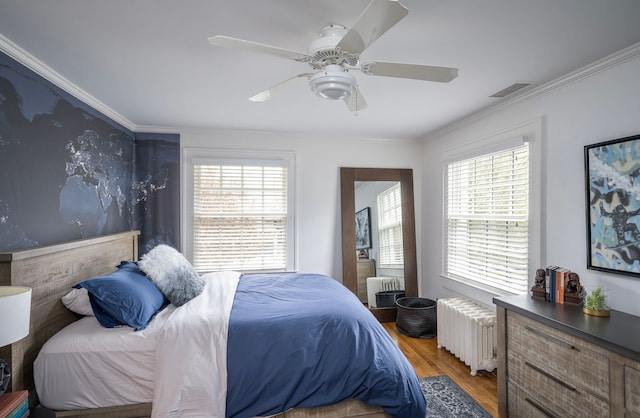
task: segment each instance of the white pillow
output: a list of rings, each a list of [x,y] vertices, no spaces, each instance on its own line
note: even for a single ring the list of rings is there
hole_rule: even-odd
[[[178,307],[186,303],[200,294],[203,290],[205,286],[205,281],[200,277],[191,264],[182,254],[175,249],[165,244],[160,244],[152,249],[141,257],[138,266],[159,289],[172,304]]]
[[[68,293],[64,296],[61,299],[66,308],[70,310],[75,313],[86,316],[94,316],[94,313],[90,303],[89,295],[87,289],[83,288],[74,288]]]

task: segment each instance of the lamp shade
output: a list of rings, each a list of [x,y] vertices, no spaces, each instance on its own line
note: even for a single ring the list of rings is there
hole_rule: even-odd
[[[0,347],[11,344],[27,336],[29,332],[31,299],[32,289],[28,287],[14,286],[0,286]]]

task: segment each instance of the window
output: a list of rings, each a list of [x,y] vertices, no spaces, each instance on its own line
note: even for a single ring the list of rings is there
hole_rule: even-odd
[[[192,183],[187,228],[193,231],[187,246],[194,266],[199,272],[226,270],[246,271],[284,271],[293,269],[293,235],[291,183],[291,162],[286,160],[217,159],[216,158],[188,158],[189,179]]]
[[[403,264],[402,210],[400,187],[400,182],[394,185],[378,195],[377,200],[379,247],[379,261],[380,267],[389,268],[402,268]]]
[[[446,241],[445,246],[446,258],[445,267],[447,276],[511,293],[522,294],[527,293],[529,272],[530,195],[529,182],[529,142],[520,140],[517,145],[511,144],[484,154],[449,162],[446,168],[447,183],[446,192]]]

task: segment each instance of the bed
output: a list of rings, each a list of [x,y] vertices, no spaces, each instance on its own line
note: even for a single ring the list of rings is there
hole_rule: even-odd
[[[227,365],[222,376],[228,371],[226,410],[230,416],[253,416],[258,414],[257,405],[261,416],[294,417],[326,416],[337,417],[359,416],[378,417],[390,416],[383,408],[362,403],[381,404],[395,416],[415,416],[416,411],[424,411],[424,401],[414,372],[384,330],[350,292],[335,280],[319,275],[290,275],[280,276],[254,275],[237,276],[229,304]],[[199,332],[194,335],[170,334],[163,330],[185,328],[182,322],[170,323],[191,309],[207,309],[212,303],[197,304],[200,299],[210,298],[218,304],[217,296],[224,292],[207,284],[202,296],[177,309],[173,304],[160,311],[145,329],[135,332],[129,327],[108,329],[101,327],[93,317],[79,317],[64,307],[59,299],[74,285],[85,279],[109,273],[122,260],[137,260],[137,231],[0,255],[0,284],[28,285],[33,288],[31,331],[28,337],[4,350],[0,355],[10,360],[14,372],[12,390],[29,389],[33,402],[37,402],[32,365],[47,340],[46,354],[55,360],[43,362],[59,366],[58,372],[47,368],[47,376],[61,375],[74,369],[85,376],[74,380],[89,385],[98,381],[104,386],[93,391],[99,394],[87,410],[86,400],[70,406],[77,409],[58,411],[57,416],[103,416],[126,417],[151,416],[154,387],[162,375],[175,375],[177,370],[197,364],[208,352],[193,348],[201,346]],[[303,304],[310,313],[310,301],[301,302],[299,291],[312,293],[302,283],[327,290],[318,299],[318,305],[331,305],[331,309],[317,312],[292,326],[272,329],[268,318],[288,315],[277,305],[266,305],[266,300],[275,298],[286,304]],[[337,325],[341,320],[336,306],[344,306],[357,321],[374,330],[347,338],[341,346],[315,345],[316,354],[299,350],[304,339],[327,339],[326,329],[338,329],[347,334],[346,328]],[[68,407],[58,389],[68,386],[55,378],[42,398],[58,409]],[[295,357],[317,355],[316,363],[327,361],[332,365],[329,376],[319,375],[320,367],[292,367]],[[116,364],[123,379],[134,377],[135,385],[129,389],[111,368],[100,380],[91,374],[109,364]],[[69,341],[82,341],[94,348],[71,346],[83,353],[81,362],[69,352]],[[184,381],[168,379],[167,393],[172,393],[195,377],[191,375]],[[118,353],[94,352],[96,347],[137,347]],[[342,385],[352,391],[347,395],[336,395],[334,389]],[[156,390],[154,408],[161,408],[164,396],[159,399]],[[125,388],[126,397],[113,392],[112,388]],[[213,283],[226,282],[217,276],[206,278]],[[266,401],[251,398],[267,392]],[[182,346],[168,344],[173,339],[181,339]],[[126,359],[108,357],[127,353]],[[378,375],[369,373],[369,369],[381,369]],[[284,375],[275,373],[276,369],[286,370]],[[374,339],[380,342],[363,343],[367,339]],[[279,362],[287,366],[271,367]],[[177,361],[155,361],[164,358]],[[266,283],[274,284],[267,291]],[[268,393],[269,387],[279,389]],[[305,383],[305,375],[312,378]],[[86,373],[90,364],[93,371]]]

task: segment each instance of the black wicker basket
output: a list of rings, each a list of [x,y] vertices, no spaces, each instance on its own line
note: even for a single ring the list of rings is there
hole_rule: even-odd
[[[375,297],[376,295],[376,306],[380,308],[387,307],[396,307],[395,303],[397,299],[402,298],[406,295],[404,290],[392,290],[390,291],[384,291],[376,292]]]
[[[411,297],[405,297],[396,300],[397,313],[396,324],[398,331],[411,337],[418,338],[431,338],[437,335],[437,305],[436,301],[427,298]]]

